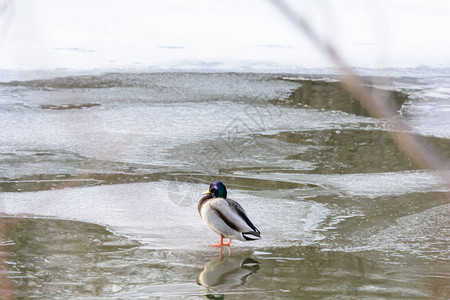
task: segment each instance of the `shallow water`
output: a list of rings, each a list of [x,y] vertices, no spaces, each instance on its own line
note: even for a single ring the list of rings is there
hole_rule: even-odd
[[[372,118],[337,84],[333,75],[300,75],[217,73],[110,73],[34,80],[11,81],[0,84],[0,203],[3,239],[1,244],[3,289],[10,291],[14,297],[79,298],[217,297],[240,298],[244,295],[257,298],[448,298],[450,293],[448,268],[449,248],[448,214],[450,207],[446,194],[431,172],[418,169],[411,160],[397,150],[384,123]],[[450,154],[448,101],[450,94],[444,87],[448,74],[411,74],[404,70],[404,75],[388,79],[399,114],[405,116],[417,134],[424,137],[448,158]],[[198,215],[196,205],[202,191],[216,178],[228,185],[229,197],[240,202],[262,233],[263,239],[252,243],[233,241],[230,253],[206,246],[218,239],[203,223]]]

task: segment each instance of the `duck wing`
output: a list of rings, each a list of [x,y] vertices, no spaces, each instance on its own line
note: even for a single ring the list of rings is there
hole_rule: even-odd
[[[260,234],[260,232],[256,227],[250,220],[247,215],[245,211],[240,204],[235,201],[230,199],[226,199],[230,206],[246,223],[253,231],[259,234]]]
[[[250,220],[246,214],[245,210],[236,202],[230,199],[218,198],[211,203],[211,207],[222,220],[231,228],[239,232],[251,234],[259,237],[260,233],[259,231]]]

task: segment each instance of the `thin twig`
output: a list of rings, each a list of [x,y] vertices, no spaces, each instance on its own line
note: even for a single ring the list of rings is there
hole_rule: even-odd
[[[308,22],[283,0],[270,0],[281,13],[299,30],[310,39],[311,42],[335,65],[342,75],[342,83],[344,87],[358,99],[371,115],[386,122],[390,128],[394,141],[400,150],[409,155],[420,168],[434,171],[443,186],[450,189],[450,166],[448,161],[433,147],[425,144],[424,139],[413,133],[412,130],[402,117],[398,115],[394,108],[393,102],[387,93],[377,92],[365,86],[360,78],[345,61],[333,45],[326,40],[321,38]]]

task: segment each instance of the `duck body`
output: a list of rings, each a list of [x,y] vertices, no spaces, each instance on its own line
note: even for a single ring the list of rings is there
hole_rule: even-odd
[[[260,239],[260,232],[253,224],[248,217],[244,209],[236,201],[226,198],[226,187],[220,182],[213,182],[210,186],[209,190],[205,192],[205,196],[201,198],[198,204],[198,210],[200,215],[211,230],[221,236],[221,240],[219,244],[214,244],[210,246],[218,246],[229,245],[231,239],[235,239],[243,241],[247,241]],[[223,242],[223,237],[230,238],[229,242],[225,244]]]

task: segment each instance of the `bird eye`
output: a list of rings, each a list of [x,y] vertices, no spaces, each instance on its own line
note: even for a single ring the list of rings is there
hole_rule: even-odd
[[[211,194],[214,196],[216,192],[216,189],[214,187],[210,187],[210,189],[209,189]]]

